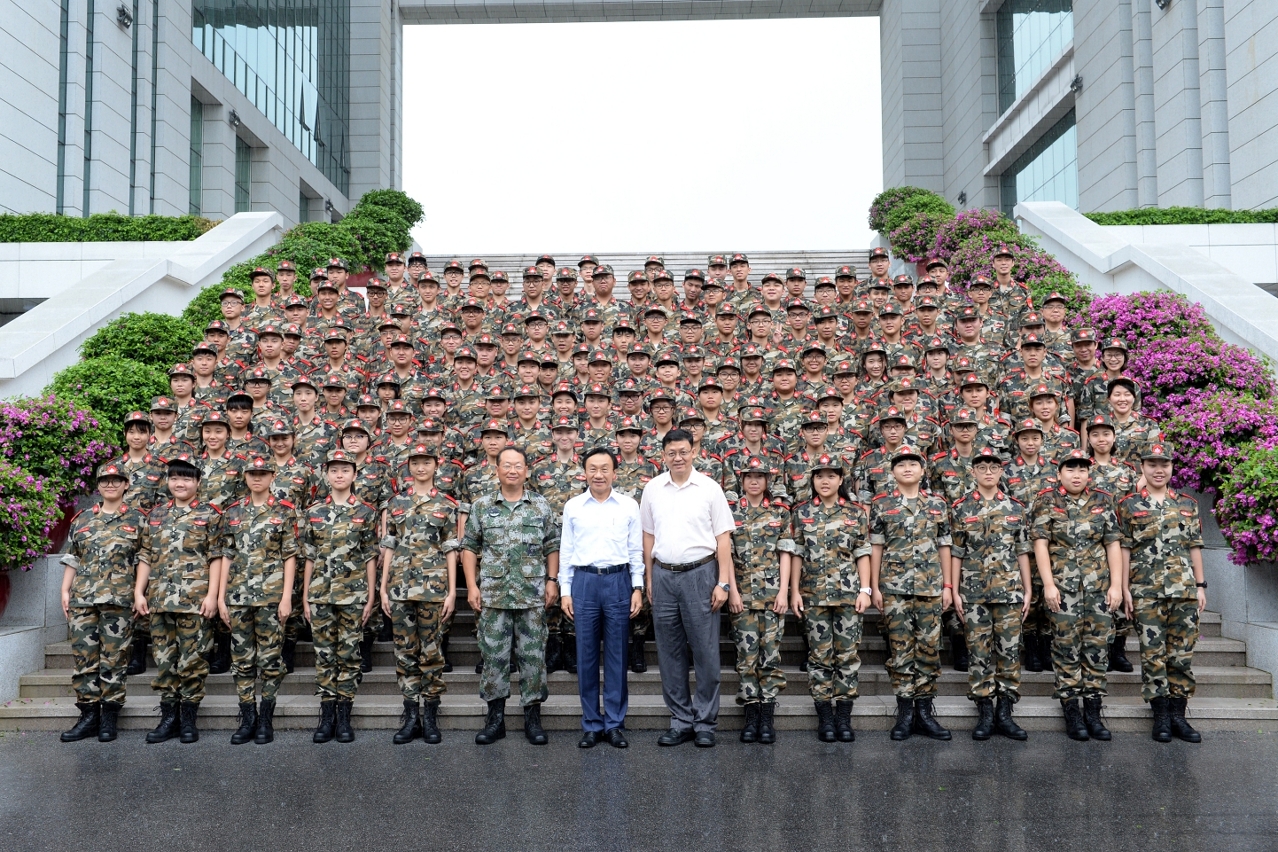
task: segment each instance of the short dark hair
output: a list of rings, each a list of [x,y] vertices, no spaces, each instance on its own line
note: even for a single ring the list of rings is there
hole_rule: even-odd
[[[508,445],[500,450],[496,457],[497,462],[500,462],[502,455],[508,452],[513,452],[519,455],[526,467],[528,463],[528,456],[524,449],[515,445]]]
[[[673,428],[662,438],[662,446],[663,450],[673,443],[683,441],[693,445],[694,441],[693,435],[688,431],[681,428]]]
[[[599,445],[588,450],[583,456],[581,462],[583,469],[590,458],[599,455],[605,455],[611,460],[614,471],[618,466],[617,456],[607,446]]]

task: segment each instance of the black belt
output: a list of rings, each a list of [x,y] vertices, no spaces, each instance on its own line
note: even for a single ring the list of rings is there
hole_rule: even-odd
[[[629,570],[629,564],[620,564],[603,567],[587,566],[580,566],[574,567],[574,571],[578,572],[603,576],[614,574]]]
[[[663,569],[676,573],[686,572],[717,562],[717,555],[712,555],[700,560],[690,562],[675,564],[668,564],[654,558],[654,564]]]

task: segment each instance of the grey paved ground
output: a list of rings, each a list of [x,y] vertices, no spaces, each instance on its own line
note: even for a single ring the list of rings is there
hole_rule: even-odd
[[[206,735],[199,744],[146,746],[136,731],[114,744],[60,744],[56,734],[6,734],[0,737],[0,850],[348,850],[650,850],[819,850],[884,849],[952,850],[1272,850],[1278,848],[1278,734],[1213,734],[1203,746],[1157,745],[1130,733],[1109,744],[1069,742],[1063,735],[1035,734],[1029,744],[913,741],[891,745],[884,732],[866,733],[854,745],[824,746],[806,734],[786,732],[777,747],[743,746],[725,737],[715,750],[658,749],[655,732],[635,734],[630,750],[577,751],[574,737],[555,733],[548,748],[533,748],[517,736],[485,749],[454,732],[442,746],[391,746],[388,732],[359,732],[356,744],[313,746],[304,733],[286,732],[271,746],[230,747],[225,732]]]

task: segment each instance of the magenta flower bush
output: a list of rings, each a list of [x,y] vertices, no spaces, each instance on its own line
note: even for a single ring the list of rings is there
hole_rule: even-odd
[[[1175,448],[1174,486],[1218,494],[1222,483],[1238,462],[1246,458],[1259,442],[1267,446],[1278,445],[1278,403],[1271,399],[1259,400],[1249,395],[1226,391],[1189,390],[1185,393],[1179,407],[1162,422],[1164,436]]]
[[[115,448],[109,441],[105,431],[90,411],[51,395],[41,398],[28,398],[5,402],[0,407],[0,455],[11,460],[33,475],[39,477],[59,500],[67,502],[92,490],[96,466],[114,456]]]
[[[1100,338],[1123,338],[1132,349],[1137,350],[1151,341],[1161,339],[1217,338],[1215,331],[1200,304],[1190,302],[1184,296],[1168,291],[1155,291],[1128,295],[1110,294],[1093,299],[1088,314],[1092,326]]]
[[[911,263],[917,263],[927,259],[933,246],[938,229],[951,221],[953,217],[940,212],[929,212],[925,211],[911,217],[903,224],[888,235],[893,254],[906,260]]]
[[[0,571],[13,570],[26,570],[49,549],[49,533],[60,516],[56,493],[49,488],[45,480],[24,470],[7,459],[0,457]]]
[[[933,191],[911,186],[889,188],[878,194],[872,202],[869,212],[868,225],[872,231],[882,233],[888,230],[889,217],[905,202],[912,198],[919,196],[934,196]]]
[[[1231,547],[1230,560],[1239,565],[1278,561],[1278,445],[1264,448],[1256,447],[1237,465],[1221,485],[1221,498],[1214,511],[1224,536]]]
[[[1185,392],[1192,390],[1215,391],[1233,391],[1264,400],[1273,395],[1274,383],[1269,364],[1246,349],[1228,344],[1215,337],[1192,336],[1185,338],[1158,338],[1141,343],[1134,354],[1130,351],[1126,372],[1139,381],[1148,391],[1144,397],[1143,413],[1159,420],[1172,415],[1185,403]]]
[[[1074,323],[1078,317],[1084,316],[1092,298],[1091,292],[1078,283],[1074,275],[1051,254],[1042,250],[1030,236],[1010,234],[995,230],[987,232],[978,232],[962,244],[949,259],[953,285],[961,292],[965,292],[967,284],[979,275],[994,278],[993,256],[1002,244],[1007,246],[1014,256],[1013,277],[1028,287],[1035,305],[1041,305],[1048,294],[1058,292],[1066,297],[1068,322]]]
[[[959,212],[945,225],[938,229],[933,245],[932,252],[948,262],[963,243],[977,234],[992,236],[1000,233],[1010,239],[1020,235],[1014,222],[995,210],[980,208],[974,208]]]

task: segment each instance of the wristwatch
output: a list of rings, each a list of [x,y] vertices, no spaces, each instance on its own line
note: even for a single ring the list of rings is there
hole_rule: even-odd
[[[873,593],[869,587],[861,587],[860,592],[872,597]]]
[[[730,592],[731,588],[730,583],[725,582],[717,585],[726,592]]]

